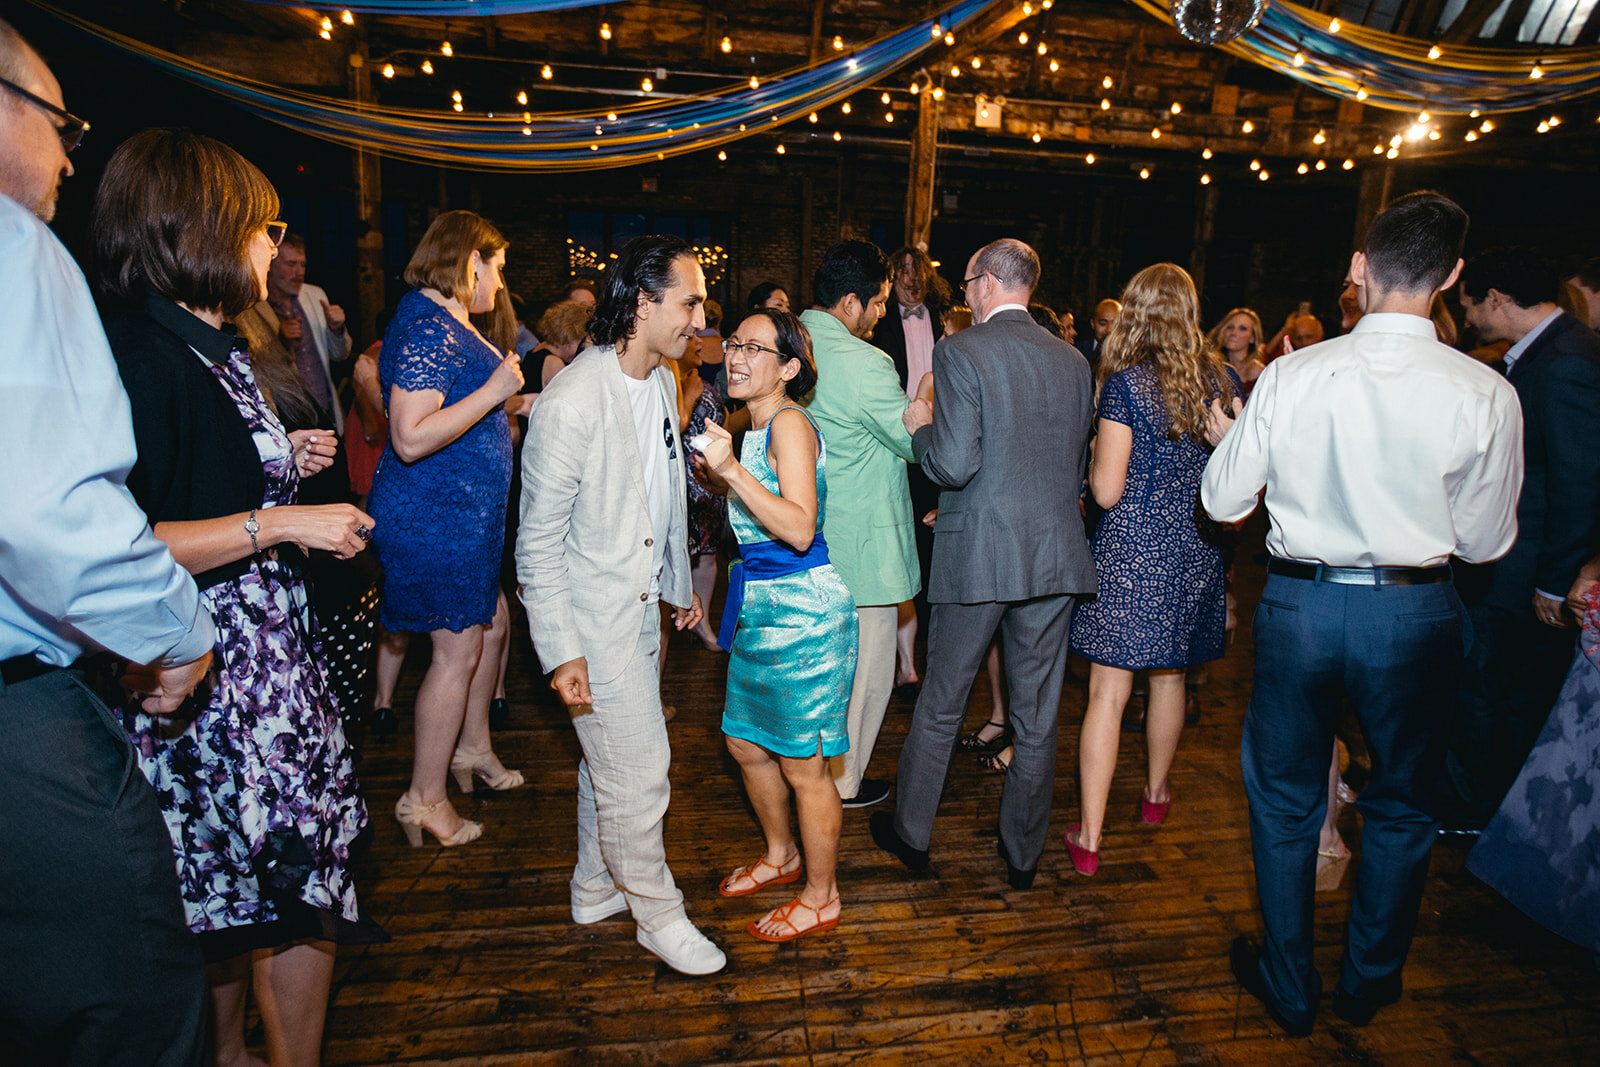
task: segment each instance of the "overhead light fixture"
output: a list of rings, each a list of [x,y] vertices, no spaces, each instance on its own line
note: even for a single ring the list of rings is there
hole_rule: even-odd
[[[382,76],[391,80],[395,75],[395,67],[390,63],[385,63],[381,70]]]
[[[440,53],[446,57],[453,56],[453,50],[450,41],[446,40],[441,43],[440,49]]]
[[[1319,129],[1313,137],[1313,143],[1317,145],[1321,145],[1326,143],[1327,138],[1324,130]]]
[[[1333,18],[1330,22],[1328,28],[1329,33],[1334,34],[1339,33],[1342,26],[1338,18]]]
[[[1438,60],[1443,54],[1440,48],[1436,44],[1429,49],[1427,54],[1429,60]]]
[[[654,84],[651,78],[647,76],[641,80],[641,87],[642,91],[647,93],[652,92],[654,88]]]
[[[845,47],[845,43],[840,35],[836,35],[832,41],[832,46],[835,51],[842,51]]]
[[[1085,156],[1085,163],[1092,166],[1096,161],[1096,157],[1094,153],[1087,153]]]
[[[1310,168],[1305,162],[1301,162],[1297,168],[1297,173],[1304,175],[1308,173]]]
[[[1202,185],[1209,185],[1211,182],[1211,176],[1207,173],[1202,173],[1199,180]]]
[[[419,67],[422,73],[430,75],[435,72],[430,60],[424,59]]]
[[[1203,159],[1210,160],[1213,156],[1213,152],[1208,146],[1203,148],[1201,155]]]
[[[724,35],[721,39],[719,47],[723,53],[731,53],[733,45],[730,37]]]
[[[1169,110],[1171,114],[1176,115],[1180,114],[1182,111],[1182,106],[1180,102],[1174,101],[1170,106]]]
[[[613,35],[611,24],[607,21],[603,21],[600,26],[599,31],[599,35],[602,40],[607,41],[611,40]]]
[[[1351,170],[1355,166],[1353,159],[1348,158],[1341,164],[1343,170]]]
[[[1249,165],[1249,169],[1253,171],[1259,171],[1261,168],[1261,162],[1257,159],[1252,159]]]
[[[1247,119],[1241,124],[1241,132],[1244,134],[1249,134],[1253,132],[1255,128],[1253,122]]]
[[[1150,172],[1148,168],[1141,168],[1139,172],[1139,176],[1141,180],[1147,180],[1150,176]]]
[[[725,150],[719,150],[717,160],[725,162],[727,159],[727,154]]]
[[[350,26],[354,25],[355,21],[354,14],[348,9],[344,9],[341,14],[341,22],[345,25]]]

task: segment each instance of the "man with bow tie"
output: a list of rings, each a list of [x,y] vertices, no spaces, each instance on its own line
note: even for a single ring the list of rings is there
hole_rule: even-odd
[[[939,275],[927,253],[917,247],[903,247],[890,257],[894,272],[889,304],[872,337],[873,344],[891,356],[902,386],[913,400],[922,376],[932,371],[932,348],[945,334],[945,318],[952,304],[949,286]]]

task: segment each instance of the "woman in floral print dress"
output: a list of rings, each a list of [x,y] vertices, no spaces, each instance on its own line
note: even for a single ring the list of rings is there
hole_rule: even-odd
[[[334,458],[334,434],[325,430],[285,431],[257,388],[245,346],[221,323],[265,296],[265,273],[282,235],[277,196],[258,170],[223,144],[192,133],[146,129],[114,152],[96,198],[93,233],[109,339],[131,402],[139,456],[127,483],[160,537],[194,578],[217,625],[216,678],[174,716],[152,717],[130,699],[121,712],[141,765],[161,800],[173,843],[186,917],[208,959],[217,1064],[250,1063],[243,1036],[245,993],[253,976],[272,1063],[313,1063],[318,1059],[335,943],[381,939],[381,931],[361,920],[348,870],[350,847],[367,822],[333,695],[325,679],[299,568],[307,548],[347,558],[364,549],[372,520],[352,505],[295,506],[298,482]]]

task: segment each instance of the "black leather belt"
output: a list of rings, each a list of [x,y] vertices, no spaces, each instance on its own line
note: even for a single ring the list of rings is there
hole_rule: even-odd
[[[1427,568],[1382,566],[1365,568],[1337,567],[1274,558],[1269,561],[1268,573],[1288,577],[1339,584],[1380,586],[1432,584],[1450,580],[1451,571],[1448,565]]]
[[[23,655],[0,661],[0,677],[6,686],[13,686],[62,668],[43,662],[31,655]]]

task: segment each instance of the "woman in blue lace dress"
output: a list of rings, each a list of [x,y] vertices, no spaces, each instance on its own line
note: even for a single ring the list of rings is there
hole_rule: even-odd
[[[257,388],[246,347],[222,322],[266,297],[266,270],[284,233],[276,194],[261,172],[222,143],[192,133],[145,129],[113,152],[95,199],[93,235],[109,340],[131,402],[138,457],[127,484],[177,561],[192,573],[218,632],[213,681],[173,716],[147,716],[134,698],[120,709],[140,764],[163,803],[188,922],[208,960],[216,1063],[246,1062],[245,995],[253,978],[272,1062],[315,1062],[319,1050],[336,943],[382,940],[382,932],[360,916],[349,868],[351,847],[367,820],[300,574],[306,548],[348,559],[363,550],[373,520],[349,504],[296,505],[301,478],[331,464],[335,444],[328,430],[286,431]]]
[[[752,420],[738,462],[732,457],[730,433],[710,423],[699,446],[712,470],[729,484],[729,516],[743,556],[731,579],[722,637],[731,654],[722,727],[763,830],[767,849],[759,859],[732,872],[719,886],[723,896],[740,896],[801,879],[802,857],[789,823],[789,791],[793,789],[804,853],[805,885],[797,898],[749,924],[749,932],[759,940],[779,942],[837,927],[841,909],[835,873],[843,809],[829,769],[829,758],[847,751],[846,714],[856,663],[856,611],[851,595],[830,563],[821,530],[825,506],[825,447],[815,425],[794,401],[814,388],[816,376],[807,333],[797,318],[785,310],[757,309],[725,343],[730,395],[747,402]]]
[[[384,573],[380,620],[387,631],[430,632],[432,659],[416,696],[413,773],[410,785],[396,803],[395,814],[413,846],[420,846],[424,829],[448,848],[477,839],[483,826],[460,817],[446,795],[447,772],[453,770],[468,791],[476,774],[497,790],[522,785],[520,772],[506,770],[492,750],[487,716],[497,679],[492,664],[478,671],[486,628],[496,619],[511,457],[509,421],[501,405],[519,392],[523,381],[519,356],[496,349],[470,324],[469,315],[494,309],[508,242],[493,225],[471,211],[440,214],[429,227],[406,268],[405,279],[415,288],[400,299],[379,355],[379,378],[390,421],[390,438],[375,474],[368,506],[377,521],[375,544]]]
[[[1122,296],[1123,309],[1102,347],[1097,375],[1099,388],[1095,447],[1089,475],[1090,489],[1105,512],[1091,542],[1100,586],[1098,597],[1076,609],[1071,628],[1071,648],[1091,661],[1088,704],[1080,735],[1081,820],[1064,839],[1076,870],[1094,873],[1119,742],[1121,719],[1137,670],[1150,671],[1146,730],[1148,767],[1140,814],[1145,824],[1161,823],[1173,801],[1167,779],[1184,721],[1184,668],[1220,657],[1224,648],[1225,602],[1222,555],[1210,523],[1197,519],[1199,485],[1209,454],[1204,444],[1207,411],[1214,398],[1228,404],[1241,393],[1240,380],[1199,332],[1197,291],[1187,273],[1173,264],[1158,264],[1136,273]]]

